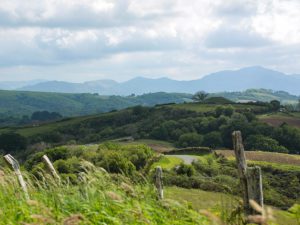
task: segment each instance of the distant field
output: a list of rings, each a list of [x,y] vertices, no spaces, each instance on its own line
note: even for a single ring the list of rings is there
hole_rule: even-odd
[[[260,116],[259,117],[260,120],[269,124],[276,127],[280,126],[284,122],[292,126],[300,128],[300,113],[288,113],[290,114],[284,113],[274,113],[272,114],[267,114]]]
[[[173,168],[178,165],[180,165],[183,161],[183,160],[174,156],[163,156],[160,160],[152,165],[152,168],[155,168],[156,166],[160,166],[164,169],[168,169],[168,170]]]
[[[174,108],[190,110],[198,112],[206,112],[213,111],[219,106],[227,106],[225,105],[215,104],[211,104],[193,103],[187,103],[183,104],[178,104],[168,106]],[[260,110],[264,108],[264,106],[251,105],[245,104],[232,104],[232,105],[236,110],[240,110],[250,108],[254,111]],[[228,105],[230,105],[229,103]]]
[[[49,132],[60,127],[64,127],[65,126],[70,125],[89,119],[98,117],[100,115],[95,115],[91,116],[85,116],[66,119],[60,121],[54,122],[38,125],[33,125],[22,127],[1,128],[0,129],[0,134],[6,132],[10,131],[14,131],[26,137],[29,137],[40,133],[44,133]]]
[[[174,199],[180,202],[187,202],[196,210],[201,210],[201,209],[205,210],[210,209],[214,212],[214,209],[221,209],[224,211],[229,211],[229,209],[235,207],[237,204],[237,200],[235,197],[221,193],[212,192],[204,191],[196,189],[187,189],[175,187],[165,187],[165,194],[166,198]],[[297,221],[291,217],[290,213],[280,210],[274,208],[273,212],[276,222],[275,224],[293,225],[297,224]]]
[[[162,153],[170,151],[174,149],[175,148],[173,144],[168,142],[164,141],[149,139],[140,139],[138,140],[126,142],[124,142],[129,144],[134,143],[145,144],[147,145],[157,152],[160,153]]]
[[[246,156],[247,160],[254,161],[259,161],[272,163],[276,163],[283,164],[300,166],[300,156],[298,155],[294,155],[279,153],[268,152],[254,151],[246,151]],[[216,152],[223,155],[227,158],[234,158],[234,152],[231,150],[217,150]]]

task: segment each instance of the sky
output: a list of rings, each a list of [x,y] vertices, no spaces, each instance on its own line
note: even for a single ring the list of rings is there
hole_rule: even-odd
[[[209,73],[229,69],[236,69],[248,66],[258,65],[290,74],[300,74],[300,0],[150,0],[1,0],[0,7],[0,81],[41,79],[80,82],[89,80],[112,79],[119,81],[127,80],[137,76],[141,76],[153,78],[164,77],[180,80],[186,80],[197,79]]]

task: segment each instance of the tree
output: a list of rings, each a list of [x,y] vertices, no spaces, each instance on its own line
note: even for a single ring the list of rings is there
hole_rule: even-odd
[[[221,147],[223,145],[223,141],[222,138],[221,133],[217,131],[212,131],[214,132],[211,132],[205,135],[203,139],[203,145],[206,146],[210,147],[211,148]]]
[[[192,99],[197,102],[203,102],[207,97],[208,95],[209,94],[203,91],[199,91],[197,92],[193,95]]]
[[[270,109],[273,111],[278,111],[279,110],[281,105],[280,106],[280,101],[276,100],[272,100],[271,102],[270,100]]]
[[[188,133],[184,134],[179,137],[178,146],[183,147],[194,147],[201,146],[203,139],[202,135],[199,134],[194,132],[192,133]]]
[[[247,137],[245,143],[245,148],[248,150],[262,150],[266,151],[277,152],[288,153],[288,149],[287,149],[283,146],[280,145],[277,140],[261,135],[251,135]]]
[[[21,150],[25,150],[27,146],[27,139],[19,134],[11,132],[12,133],[4,133],[0,135],[0,149],[5,151],[4,152],[4,153],[8,153],[17,151]]]
[[[37,111],[33,113],[31,117],[31,120],[36,121],[48,121],[61,119],[62,117],[59,113],[55,112],[51,112],[51,113],[47,111]]]
[[[298,111],[300,111],[300,99],[298,99],[297,110]]]

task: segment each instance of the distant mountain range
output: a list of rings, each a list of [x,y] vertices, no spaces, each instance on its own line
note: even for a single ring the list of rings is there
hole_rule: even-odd
[[[14,90],[22,88],[27,86],[39,84],[43,82],[46,82],[46,80],[30,80],[28,81],[6,81],[0,82],[0,90]]]
[[[39,91],[42,92],[76,93],[97,93],[103,95],[129,95],[134,94],[139,95],[147,93],[161,92],[178,93],[195,93],[196,91],[203,90],[210,93],[223,92],[231,92],[244,91],[248,89],[269,89],[279,91],[284,91],[298,95],[300,94],[300,75],[289,75],[276,71],[257,66],[255,67],[249,67],[236,70],[227,70],[214,73],[207,75],[200,79],[188,81],[180,81],[167,78],[152,79],[141,77],[137,77],[128,81],[120,83],[112,80],[103,80],[91,81],[83,83],[74,83],[58,81],[46,81],[31,83],[25,83],[21,87],[19,83],[14,90],[11,85],[9,90],[7,86],[0,82],[0,88],[7,90]]]

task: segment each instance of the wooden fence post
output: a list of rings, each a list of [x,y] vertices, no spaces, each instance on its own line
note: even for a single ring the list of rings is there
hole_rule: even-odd
[[[158,197],[161,199],[165,198],[164,197],[163,192],[162,174],[162,169],[159,165],[157,168],[156,166],[155,177],[155,185],[157,189],[158,193]]]
[[[260,167],[247,167],[246,159],[245,154],[244,148],[242,140],[242,135],[240,131],[234,131],[232,134],[233,144],[239,176],[242,187],[244,208],[246,213],[246,215],[250,215],[257,214],[254,209],[250,206],[250,200],[253,200],[263,208],[263,201],[262,180],[261,171]]]
[[[55,178],[59,181],[60,181],[60,177],[54,167],[52,163],[48,157],[47,155],[43,155],[42,158],[44,162],[48,168],[54,178]]]
[[[7,162],[11,166],[15,173],[18,179],[19,183],[21,187],[24,192],[26,199],[29,199],[29,195],[28,193],[27,186],[21,173],[19,164],[16,159],[9,154],[8,154],[4,156],[4,158]]]
[[[257,166],[253,167],[250,167],[248,168],[246,176],[247,176],[248,190],[248,194],[249,200],[252,199],[262,207],[263,207],[264,203],[263,202],[263,198],[262,181],[261,168]]]
[[[250,208],[248,195],[247,178],[246,179],[247,166],[244,149],[244,145],[243,147],[241,132],[239,131],[234,131],[232,135],[233,141],[234,150],[237,164],[240,181],[242,187],[243,197],[244,208],[246,212],[249,212]]]

